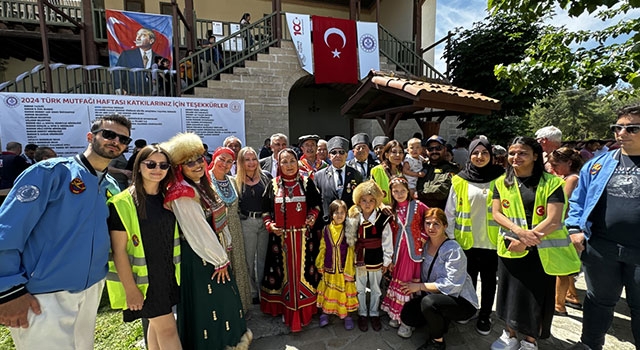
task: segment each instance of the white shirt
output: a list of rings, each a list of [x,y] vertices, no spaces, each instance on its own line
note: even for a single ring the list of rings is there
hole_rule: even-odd
[[[332,167],[334,174],[334,185],[337,190],[339,184],[338,177],[338,173],[336,168],[332,166],[330,167]],[[342,179],[343,188],[344,187],[345,181],[345,177],[346,163],[341,169],[340,167],[341,173],[340,175]]]
[[[145,51],[141,49],[140,48],[141,56],[143,59],[143,64],[144,62],[144,56],[148,57],[147,58],[147,65],[144,67],[143,68],[147,69],[151,68],[151,66],[153,63],[152,50],[149,50]]]
[[[274,179],[277,175],[278,165],[277,160],[274,156],[272,159],[272,161],[271,174]]]

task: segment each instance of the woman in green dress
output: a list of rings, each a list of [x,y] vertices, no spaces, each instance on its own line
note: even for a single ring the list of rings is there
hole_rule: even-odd
[[[192,133],[183,133],[175,136],[161,146],[167,150],[176,166],[176,181],[171,184],[165,199],[165,204],[174,212],[183,236],[181,244],[182,255],[181,270],[181,300],[178,306],[178,328],[183,347],[187,349],[224,349],[228,347],[247,349],[252,339],[252,332],[247,329],[244,313],[227,251],[232,241],[227,224],[226,206],[216,194],[206,173],[206,162],[203,157],[204,149],[200,137]]]
[[[209,172],[214,190],[218,196],[224,203],[227,208],[227,223],[231,237],[232,249],[228,251],[232,267],[233,267],[237,285],[240,293],[240,296],[245,312],[252,303],[249,273],[245,256],[245,252],[244,239],[240,219],[238,206],[239,202],[238,192],[235,180],[228,175],[235,160],[235,153],[231,148],[225,147],[218,147],[212,155],[212,161],[209,165]]]

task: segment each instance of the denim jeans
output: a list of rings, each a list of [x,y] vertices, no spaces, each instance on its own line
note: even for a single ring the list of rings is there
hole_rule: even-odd
[[[587,242],[586,248],[581,257],[583,263],[587,287],[587,293],[584,305],[583,326],[582,330],[581,341],[593,349],[598,350],[602,349],[607,331],[612,324],[615,305],[619,301],[623,287],[625,287],[627,302],[631,311],[631,323],[632,331],[636,345],[640,340],[640,249],[634,248],[627,248],[613,242],[594,237]]]

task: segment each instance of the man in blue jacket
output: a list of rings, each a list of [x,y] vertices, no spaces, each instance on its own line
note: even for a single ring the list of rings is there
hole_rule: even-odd
[[[631,310],[631,326],[636,345],[640,343],[640,239],[638,235],[640,223],[640,112],[640,104],[622,108],[617,114],[617,123],[610,126],[621,149],[592,158],[582,167],[578,186],[574,191],[569,202],[569,215],[566,221],[572,240],[578,251],[582,251],[582,258],[587,286],[587,293],[584,305],[583,327],[580,343],[576,344],[575,349],[602,349],[605,339],[605,335],[612,323],[615,305],[620,298],[623,286],[626,291],[627,302]]]
[[[107,197],[118,192],[117,182],[105,172],[109,162],[124,152],[130,141],[131,122],[121,115],[110,115],[96,119],[87,135],[88,147],[83,153],[67,158],[54,158],[37,163],[21,174],[0,209],[0,323],[9,327],[17,349],[55,348],[60,349],[92,349],[96,315],[106,275],[110,241],[107,225],[108,209],[106,203]]]

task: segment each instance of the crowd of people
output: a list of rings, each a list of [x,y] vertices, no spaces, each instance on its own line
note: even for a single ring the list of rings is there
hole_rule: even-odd
[[[493,309],[506,326],[490,349],[538,349],[538,340],[549,338],[553,316],[567,316],[566,307],[584,308],[582,336],[575,349],[602,349],[622,287],[626,289],[634,338],[640,341],[640,282],[638,275],[640,245],[631,232],[640,218],[640,105],[621,108],[611,129],[617,144],[585,161],[585,153],[562,145],[561,131],[552,126],[537,130],[535,137],[519,135],[503,148],[482,136],[458,140],[453,148],[440,136],[413,137],[406,142],[360,133],[348,139],[337,135],[326,141],[315,135],[300,136],[297,147],[290,147],[287,135],[274,133],[259,153],[232,135],[210,155],[198,135],[184,132],[158,145],[137,140],[129,180],[124,185],[109,175],[109,164],[122,155],[131,141],[129,120],[116,114],[96,119],[87,135],[88,149],[75,157],[50,159],[31,165],[16,178],[0,212],[0,323],[9,327],[17,349],[29,349],[45,342],[64,348],[91,348],[98,304],[105,280],[112,308],[122,309],[125,323],[142,318],[150,322],[145,335],[150,349],[248,349],[253,336],[246,322],[250,304],[259,304],[261,312],[280,318],[294,332],[301,332],[317,315],[322,328],[337,316],[346,330],[381,331],[383,311],[401,338],[413,337],[417,327],[426,326],[422,349],[445,349],[449,322],[474,322],[480,336],[491,334]],[[573,277],[583,269],[588,287],[583,305],[577,296]],[[479,275],[482,282],[480,300],[476,292]],[[72,212],[73,218],[60,220],[63,214]]]

